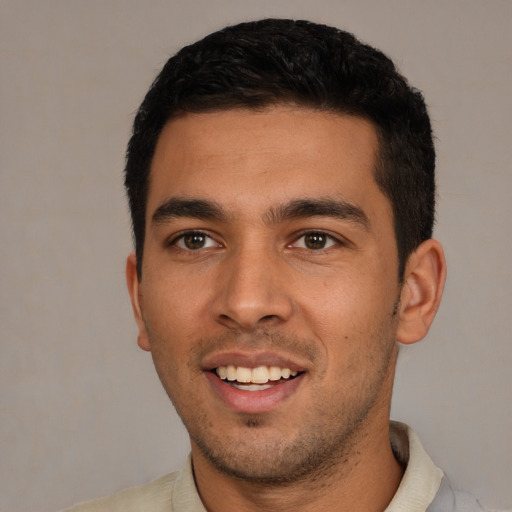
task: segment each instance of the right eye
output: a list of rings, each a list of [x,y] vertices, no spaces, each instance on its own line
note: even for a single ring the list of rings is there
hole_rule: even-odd
[[[339,244],[339,242],[332,236],[320,231],[311,231],[303,234],[294,242],[293,246],[299,248],[307,249],[315,251],[324,250]]]
[[[171,245],[173,245],[181,249],[189,251],[197,251],[203,249],[214,247],[218,247],[220,245],[218,243],[205,233],[198,231],[190,231],[183,234],[174,239]]]

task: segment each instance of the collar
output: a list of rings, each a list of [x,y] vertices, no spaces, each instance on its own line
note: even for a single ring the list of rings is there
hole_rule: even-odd
[[[384,512],[425,512],[434,499],[439,489],[444,473],[432,461],[424,449],[416,433],[409,427],[402,423],[391,421],[390,426],[390,440],[394,454],[398,461],[406,469],[396,494]]]

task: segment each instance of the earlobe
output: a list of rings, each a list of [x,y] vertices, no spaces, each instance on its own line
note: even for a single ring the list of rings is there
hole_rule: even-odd
[[[446,264],[443,250],[441,245],[437,240],[429,239],[422,243],[410,256],[407,263],[401,294],[399,313],[400,317],[397,332],[397,341],[406,344],[412,344],[424,338],[428,332],[440,304],[446,277]]]
[[[126,269],[126,280],[135,319],[139,330],[138,337],[138,346],[144,350],[150,351],[150,345],[147,331],[143,316],[142,297],[139,278],[137,272],[137,262],[135,253],[131,253],[127,258]]]

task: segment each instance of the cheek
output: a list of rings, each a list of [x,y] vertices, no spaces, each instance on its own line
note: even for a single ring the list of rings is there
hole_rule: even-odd
[[[337,269],[327,278],[315,280],[303,280],[301,293],[295,298],[303,313],[308,319],[312,323],[336,333],[336,327],[340,327],[344,331],[352,331],[362,328],[367,322],[371,322],[387,308],[387,303],[391,301],[394,290],[381,274],[370,270],[358,271],[352,267],[348,269]]]
[[[394,335],[396,320],[393,316],[393,310],[398,292],[396,283],[392,284],[391,280],[368,273],[358,275],[354,272],[344,275],[340,271],[336,278],[319,283],[311,294],[303,294],[299,300],[301,313],[307,323],[311,328],[315,337],[320,341],[333,364],[339,368],[356,366],[364,359],[366,354],[381,350],[388,346]]]
[[[144,317],[149,327],[153,330],[155,335],[166,333],[173,336],[179,333],[183,336],[191,333],[198,323],[198,319],[202,318],[201,309],[204,309],[204,288],[194,277],[190,278],[178,272],[160,272],[154,275],[148,275],[143,289],[144,307]]]

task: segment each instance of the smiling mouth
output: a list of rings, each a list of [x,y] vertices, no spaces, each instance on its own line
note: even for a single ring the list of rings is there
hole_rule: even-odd
[[[219,378],[234,388],[246,391],[262,391],[271,388],[277,384],[289,381],[293,379],[303,372],[294,371],[288,368],[283,368],[275,366],[260,366],[253,368],[231,365],[226,366],[219,366],[214,371]]]

